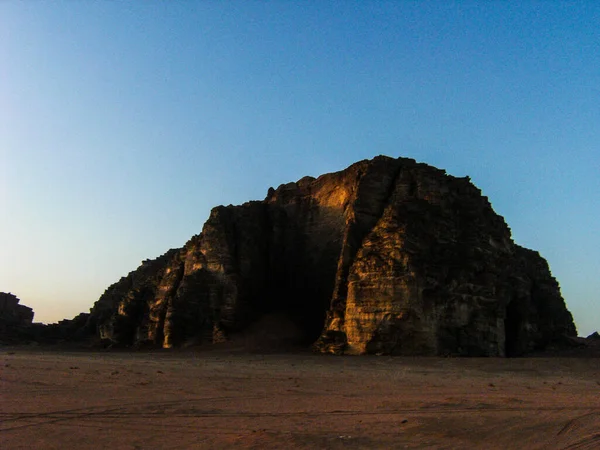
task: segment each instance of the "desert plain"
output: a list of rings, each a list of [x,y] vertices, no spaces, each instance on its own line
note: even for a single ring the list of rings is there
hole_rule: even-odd
[[[226,350],[196,351],[95,351],[91,352],[21,347],[0,348],[0,448],[5,449],[257,449],[330,449],[411,448],[600,449],[600,359],[567,357],[495,358],[442,358],[371,356],[356,357],[316,355],[306,352],[284,353],[249,353]]]

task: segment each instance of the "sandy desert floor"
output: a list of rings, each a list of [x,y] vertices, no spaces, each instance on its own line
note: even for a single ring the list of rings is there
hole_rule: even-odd
[[[249,354],[230,352],[81,352],[29,350],[17,347],[0,349],[0,445],[1,449],[130,448],[134,449],[245,448],[359,449],[364,448],[555,448],[600,449],[600,358],[464,359],[318,356],[310,354]]]

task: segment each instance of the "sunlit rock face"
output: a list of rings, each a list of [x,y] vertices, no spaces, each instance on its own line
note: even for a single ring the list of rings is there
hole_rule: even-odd
[[[156,260],[148,261],[107,290],[92,309],[87,328],[101,338],[123,345],[149,345],[166,347],[226,341],[273,314],[290,319],[298,331],[293,343],[308,345],[321,352],[362,354],[367,353],[418,355],[471,355],[494,356],[515,355],[541,348],[564,335],[576,335],[573,322],[545,260],[539,254],[513,244],[508,226],[468,178],[455,178],[438,169],[403,158],[380,157],[356,163],[345,170],[315,178],[308,177],[270,190],[264,201],[214,208],[200,235],[195,236],[181,249],[171,250]]]

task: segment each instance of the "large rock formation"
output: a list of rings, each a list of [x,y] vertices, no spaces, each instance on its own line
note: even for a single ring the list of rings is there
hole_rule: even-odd
[[[298,341],[322,352],[362,354],[371,353],[414,355],[515,355],[541,348],[564,335],[575,335],[575,326],[545,260],[537,253],[514,244],[504,219],[494,212],[487,198],[466,178],[456,178],[439,169],[404,158],[379,157],[361,161],[340,172],[324,175],[316,179],[309,177],[269,190],[266,200],[231,206],[214,208],[200,235],[194,236],[180,249],[171,250],[157,259],[146,261],[135,271],[108,288],[94,306],[86,326],[91,333],[117,344],[171,347],[191,343],[225,341],[268,315],[287,316],[299,331]]]

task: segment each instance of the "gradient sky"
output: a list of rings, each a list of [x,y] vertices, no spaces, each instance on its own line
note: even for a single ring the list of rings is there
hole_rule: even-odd
[[[269,186],[342,169],[356,161],[381,154],[410,157],[444,169],[456,176],[469,175],[510,225],[516,243],[538,250],[549,262],[582,336],[600,327],[600,2],[324,2],[22,2],[3,0],[0,7],[0,291],[13,292],[36,311],[35,321],[52,322],[88,310],[109,285],[136,268],[143,259],[156,257],[200,232],[212,206],[265,198]]]

